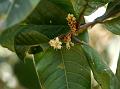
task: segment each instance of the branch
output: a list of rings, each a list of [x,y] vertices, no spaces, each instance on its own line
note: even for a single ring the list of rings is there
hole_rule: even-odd
[[[96,24],[100,22],[98,22],[95,20],[95,21],[87,23],[78,27],[78,33],[82,33],[82,32],[87,30],[87,28],[91,26],[92,27]]]
[[[78,34],[83,32],[87,30],[87,28],[91,26],[91,27],[95,25],[97,22],[95,21],[91,22],[90,22],[83,25],[79,26],[77,32]],[[61,40],[65,38],[64,37],[68,34],[72,34],[70,30],[67,34],[63,34],[58,37],[61,39]],[[74,37],[73,35],[72,37]],[[79,41],[79,43],[80,43],[80,42]]]
[[[90,26],[92,27],[93,26],[96,24],[100,22],[98,20],[95,20],[93,22],[90,22],[82,25],[78,25],[78,29],[76,29],[76,23],[75,24],[73,18],[74,16],[73,15],[69,15],[69,17],[68,17],[68,24],[71,29],[67,34],[62,34],[62,35],[58,36],[60,40],[61,39],[62,40],[65,40],[68,41],[77,34],[81,33],[87,30],[88,27],[90,27]],[[83,43],[79,41],[78,43]],[[71,20],[73,20],[72,23]],[[72,18],[72,19],[71,18]],[[69,20],[70,20],[70,21]],[[70,23],[69,22],[70,22]]]

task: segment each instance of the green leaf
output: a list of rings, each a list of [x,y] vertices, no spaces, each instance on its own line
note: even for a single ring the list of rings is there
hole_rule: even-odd
[[[76,37],[80,40],[88,43],[89,42],[89,38],[88,31],[83,31],[85,32],[81,33]]]
[[[67,26],[57,25],[56,26],[50,25],[39,25],[41,26],[31,25],[32,26],[28,25],[28,27],[26,24],[26,28],[23,29],[25,30],[21,30],[15,37],[15,43],[14,41],[15,50],[17,54],[20,58],[21,59],[23,60],[27,53],[32,53],[30,52],[34,53],[35,51],[40,52],[38,51],[42,51],[42,49],[46,49],[46,47],[48,47],[49,38],[53,38],[61,34],[61,33],[65,33],[67,28],[65,27]],[[30,49],[31,48],[33,49]]]
[[[2,32],[0,35],[0,44],[5,47],[12,51],[16,51],[14,49],[14,41],[16,34],[19,34],[20,32],[32,30],[33,31],[37,31],[42,34],[46,35],[48,38],[53,39],[55,37],[59,36],[59,35],[67,33],[69,31],[67,26],[61,25],[55,25],[57,26],[49,25],[19,25],[15,26]]]
[[[11,28],[3,31],[0,35],[0,44],[4,47],[8,48],[9,50],[14,51],[14,40],[15,36],[19,31],[23,29],[23,27],[21,26],[15,26]],[[18,30],[18,28],[19,28],[19,29]]]
[[[107,29],[108,30],[115,34],[120,35],[120,17],[118,18],[116,18],[112,20],[105,22],[104,24]]]
[[[87,45],[83,45],[82,47],[85,53],[88,60],[90,66],[92,70],[94,77],[99,84],[102,88],[103,89],[119,89],[120,86],[117,78],[110,69],[102,60],[98,53],[93,49],[89,46]]]
[[[38,56],[40,55],[38,53],[35,57],[35,59],[39,60],[37,64],[36,68],[38,72],[41,83],[43,89],[91,89],[91,85],[90,70],[88,63],[82,49],[80,45],[76,45],[70,49],[63,48],[60,50],[55,50],[50,48],[44,52],[42,56]]]
[[[58,1],[54,0],[42,0],[34,11],[27,19],[25,22],[35,24],[52,24],[57,25],[55,24],[60,25],[67,24],[66,18],[69,13],[74,14],[77,19],[80,20],[82,15],[83,18],[83,14],[87,6],[87,3],[89,3],[85,0],[56,0]],[[98,5],[97,3],[96,5]]]
[[[120,7],[119,9],[120,5],[120,0],[114,0],[110,2],[109,1],[105,14],[102,16],[97,18],[96,21],[99,22],[105,22],[118,17],[120,16]]]
[[[119,54],[118,62],[117,66],[116,75],[119,80],[120,83],[120,52]]]
[[[29,26],[27,25],[17,25],[13,27],[4,31],[0,34],[0,43],[2,46],[7,48],[12,51],[16,51],[14,49],[14,40],[16,35],[20,32],[22,32],[22,29],[24,31],[28,30],[26,31],[32,30],[35,28],[31,26],[33,25],[29,25],[31,27],[27,27]],[[32,29],[29,29],[30,28]]]
[[[71,0],[73,7],[74,10],[77,18],[80,20],[81,19],[81,15],[82,17],[85,10],[87,5],[87,1],[85,0]]]
[[[50,24],[55,25],[62,25],[67,24],[67,22],[66,18],[68,14],[69,13],[73,13],[74,15],[74,12],[71,1],[69,0],[56,0],[58,1],[54,0],[41,0],[41,1],[37,7],[33,12],[27,19],[25,22],[32,24],[42,25],[42,24],[46,25]]]
[[[102,22],[108,30],[115,34],[120,35],[120,7],[119,9],[120,5],[120,1],[118,0],[113,0],[115,1],[111,1],[108,5],[106,12],[103,16],[97,18],[96,21],[97,22]]]
[[[48,42],[49,40],[46,36],[37,31],[33,30],[28,30],[30,29],[26,30],[23,30],[16,35],[15,40],[14,47],[15,45],[15,51],[18,56],[22,61],[26,55],[29,51],[29,50],[33,45],[33,47],[36,46],[34,47],[38,46],[38,47],[42,45],[40,44],[44,44]]]
[[[100,7],[103,6],[109,2],[111,0],[85,0],[88,1],[87,6],[86,4],[86,9],[84,13],[84,15],[90,15],[91,14]]]
[[[25,63],[21,62],[17,62],[19,63],[15,64],[14,69],[15,74],[17,77],[20,83],[20,84],[29,89],[41,89],[40,84],[39,78],[37,74],[37,71],[36,71],[34,62],[33,57],[29,55],[29,56],[26,57],[26,62]]]
[[[120,7],[119,9],[120,5],[120,0],[113,0],[115,1],[110,1],[112,2],[108,3],[108,6],[105,14],[106,18],[113,17],[114,17],[119,14],[120,17]]]
[[[3,21],[3,26],[0,28],[5,29],[14,25],[24,20],[33,10],[40,1],[41,0],[33,0],[35,1],[31,0],[0,0],[0,18],[5,21]]]

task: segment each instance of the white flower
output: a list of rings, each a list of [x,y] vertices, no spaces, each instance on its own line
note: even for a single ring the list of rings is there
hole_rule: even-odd
[[[66,44],[66,48],[69,49],[70,49],[70,43],[68,41]]]
[[[69,21],[76,21],[76,19],[73,14],[68,14],[67,18],[65,18]]]
[[[74,42],[73,44],[70,40],[70,42],[66,42],[66,48],[69,49],[70,49],[71,46],[74,46]]]
[[[74,46],[74,43],[72,42],[69,43],[71,44],[69,45]]]
[[[51,46],[55,49],[61,49],[62,48],[61,44],[62,46],[62,43],[57,36],[56,38],[49,41],[50,46]]]

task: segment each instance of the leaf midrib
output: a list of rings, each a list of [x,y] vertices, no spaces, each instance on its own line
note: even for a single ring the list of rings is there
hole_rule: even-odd
[[[60,51],[61,55],[61,57],[64,67],[65,78],[67,86],[66,85],[67,89],[70,89],[69,86],[68,82],[67,73],[64,60],[62,53],[62,51]]]
[[[6,18],[4,19],[7,19],[9,15],[10,14],[12,9],[14,5],[17,0],[12,0],[14,1],[10,2],[11,3],[9,8],[7,12]]]

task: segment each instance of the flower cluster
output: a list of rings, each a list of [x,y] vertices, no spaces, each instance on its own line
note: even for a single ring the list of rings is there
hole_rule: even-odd
[[[74,36],[77,30],[77,23],[76,19],[73,14],[68,14],[67,18],[66,18],[68,22],[69,27],[70,27],[72,33]]]
[[[66,18],[68,22],[68,24],[70,28],[70,32],[64,36],[62,40],[64,40],[62,41],[66,44],[66,48],[69,49],[70,49],[71,46],[74,46],[74,42],[73,44],[71,41],[72,36],[76,35],[77,29],[77,23],[76,19],[73,14],[68,14],[67,18]],[[59,39],[58,37],[55,38],[49,41],[50,46],[51,46],[55,49],[61,49],[62,47],[62,43]]]
[[[66,48],[69,49],[70,49],[71,46],[74,46],[74,43],[72,42],[67,42],[66,44]]]
[[[66,44],[66,48],[69,49],[70,49],[71,46],[75,46],[74,45],[71,41],[71,36],[72,36],[69,32],[66,36],[65,35],[63,39]]]
[[[62,43],[59,39],[58,37],[55,38],[49,41],[50,46],[51,46],[55,49],[61,49],[62,47]],[[75,44],[70,41],[64,43],[66,43],[66,48],[69,49],[70,49],[71,46],[75,46],[73,45]]]
[[[50,46],[51,46],[55,49],[61,49],[62,48],[61,44],[62,46],[62,43],[59,39],[58,37],[55,38],[49,41]]]

